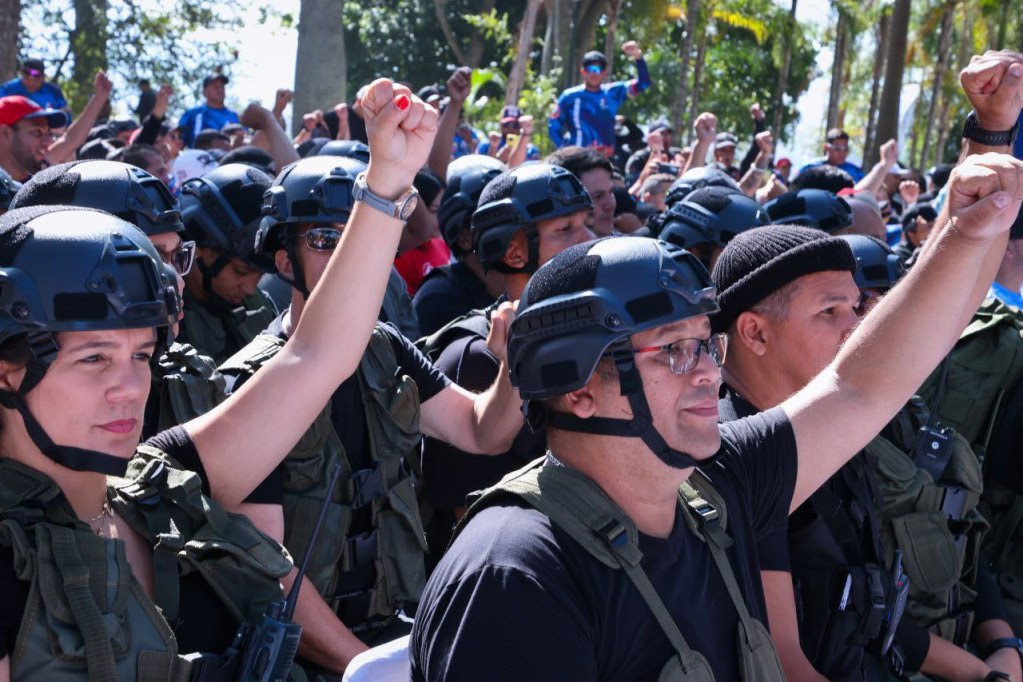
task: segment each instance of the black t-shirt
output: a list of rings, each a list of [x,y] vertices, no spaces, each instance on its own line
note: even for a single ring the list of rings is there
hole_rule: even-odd
[[[357,471],[369,467],[368,451],[369,445],[365,417],[365,409],[357,375],[353,374],[340,385],[331,398],[332,423],[346,452],[352,470]],[[418,387],[420,402],[424,403],[450,385],[451,381],[437,368],[405,337],[389,323],[379,323],[378,328],[385,333],[393,349],[400,372],[411,377]],[[283,324],[287,311],[277,317],[263,333],[287,340]],[[228,394],[236,391],[248,377],[225,373]]]
[[[437,568],[424,591],[410,643],[413,680],[622,680],[653,680],[674,652],[649,608],[624,573],[601,564],[539,511],[510,503],[483,510],[466,526]],[[759,538],[784,526],[796,478],[795,442],[791,425],[780,408],[721,427],[722,457],[704,469],[727,507],[727,533],[736,541],[727,553],[751,616],[767,621],[755,547]],[[718,680],[738,680],[736,643],[738,617],[706,545],[696,538],[679,515],[669,539],[639,536],[643,567],[691,647],[705,654]]]
[[[433,269],[425,278],[412,300],[419,321],[421,334],[426,336],[431,334],[458,317],[475,309],[481,309],[493,303],[495,299],[488,292],[484,283],[462,262],[456,261],[450,265]]]
[[[179,619],[171,625],[178,640],[179,651],[183,653],[199,652],[220,653],[229,647],[238,628],[238,624],[208,583],[195,571],[180,579]],[[13,552],[8,548],[0,546],[0,639],[0,660],[11,653],[15,644],[30,585],[17,578],[13,566]],[[179,463],[194,457],[195,447],[182,427],[175,427],[145,442],[161,450]],[[202,474],[201,465],[197,472]]]

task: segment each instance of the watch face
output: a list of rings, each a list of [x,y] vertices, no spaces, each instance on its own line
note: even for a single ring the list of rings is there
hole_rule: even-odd
[[[418,192],[411,192],[398,207],[398,216],[400,220],[407,221],[410,217],[418,204]]]

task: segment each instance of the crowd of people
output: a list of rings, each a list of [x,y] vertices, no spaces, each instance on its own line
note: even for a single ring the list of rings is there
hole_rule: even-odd
[[[776,155],[763,108],[751,101],[748,148],[709,111],[694,119],[691,146],[679,146],[667,117],[636,123],[617,113],[622,102],[655,87],[637,42],[626,41],[635,79],[611,83],[604,53],[586,52],[576,85],[552,102],[547,131],[556,149],[543,159],[533,136],[538,122],[511,103],[483,135],[463,116],[472,72],[459,67],[442,86],[375,80],[348,102],[307,113],[292,137],[282,117],[293,93],[278,89],[271,109],[252,102],[240,114],[226,107],[227,76],[214,72],[201,81],[203,102],[171,122],[172,87],[141,82],[136,118],[111,115],[111,82],[98,72],[88,104],[73,113],[40,60],[24,59],[18,77],[0,87],[0,458],[0,680],[102,679],[179,680],[954,680],[1023,682],[1023,166],[1013,155],[1023,100],[1023,54],[1004,51],[975,56],[960,74],[970,105],[959,157],[924,171],[900,166],[896,141],[886,141],[871,169],[850,162],[850,135],[827,130],[822,157],[799,167]]]

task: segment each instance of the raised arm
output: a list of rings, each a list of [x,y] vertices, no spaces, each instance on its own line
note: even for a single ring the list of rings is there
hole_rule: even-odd
[[[451,158],[454,138],[464,103],[470,93],[472,70],[467,67],[459,67],[449,78],[447,82],[447,90],[449,98],[448,104],[441,116],[438,125],[438,130],[428,160],[428,167],[442,179],[446,177],[447,168]]]
[[[112,90],[112,84],[103,71],[98,71],[94,80],[94,92],[81,112],[73,123],[69,125],[64,134],[50,145],[46,154],[46,159],[49,164],[53,165],[71,160],[79,148],[84,144],[89,133],[94,125],[103,106],[109,98]]]
[[[880,159],[854,187],[857,192],[866,192],[875,193],[881,186],[886,175],[896,165],[898,149],[896,141],[892,138],[880,146]]]
[[[693,168],[701,167],[706,165],[707,154],[715,140],[717,120],[716,116],[709,112],[703,112],[696,119],[693,126],[696,137],[696,142],[682,174]]]
[[[378,315],[403,225],[401,221],[358,201],[319,283],[309,299],[294,334],[282,350],[230,398],[215,409],[185,425],[207,472],[213,497],[231,509],[242,501],[282,460],[314,420],[339,384],[356,370]],[[436,131],[437,115],[406,88],[380,78],[369,88],[362,106],[372,153],[366,184],[376,194],[395,200],[411,187],[416,171],[424,164]]]
[[[299,156],[284,130],[278,123],[276,115],[257,102],[251,102],[242,113],[240,120],[242,124],[256,131],[253,137],[253,143],[267,151],[273,159],[277,170],[281,169],[290,163],[299,160]],[[261,145],[257,138],[263,140]]]

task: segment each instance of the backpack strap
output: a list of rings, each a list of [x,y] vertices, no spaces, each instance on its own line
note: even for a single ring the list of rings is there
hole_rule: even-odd
[[[432,361],[436,361],[442,352],[455,341],[467,337],[486,339],[490,330],[490,318],[495,306],[490,306],[484,309],[472,310],[446,324],[434,333],[419,339],[415,344],[423,354]]]

